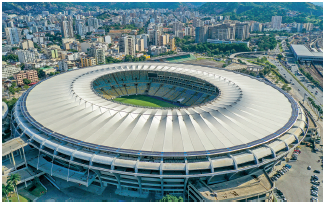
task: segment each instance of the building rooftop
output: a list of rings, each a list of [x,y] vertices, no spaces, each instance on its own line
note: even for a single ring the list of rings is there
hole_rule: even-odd
[[[300,45],[294,44],[290,46],[294,49],[294,50],[298,56],[308,56],[323,57],[323,53],[321,52],[313,52],[309,51],[309,49],[304,45]]]

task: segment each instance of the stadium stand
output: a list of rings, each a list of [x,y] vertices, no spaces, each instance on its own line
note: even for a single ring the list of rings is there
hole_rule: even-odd
[[[145,94],[159,98],[173,103],[181,99],[180,104],[186,106],[195,105],[216,98],[219,90],[204,80],[181,74],[175,73],[170,73],[155,71],[150,71],[150,76],[148,71],[143,71],[133,70],[131,71],[127,71],[117,72],[103,76],[93,81],[93,88],[103,97],[109,100],[119,96],[139,94]]]

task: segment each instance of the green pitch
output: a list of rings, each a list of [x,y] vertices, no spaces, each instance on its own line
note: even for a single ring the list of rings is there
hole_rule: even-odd
[[[117,98],[113,99],[116,101],[121,102],[127,104],[135,105],[139,106],[154,107],[179,107],[176,105],[172,104],[165,101],[162,101],[152,97],[144,95],[132,95],[130,96],[124,96]]]

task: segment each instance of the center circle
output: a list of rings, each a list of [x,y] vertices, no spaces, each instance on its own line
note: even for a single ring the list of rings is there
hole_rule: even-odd
[[[95,92],[102,97],[108,100],[128,105],[153,108],[177,108],[201,105],[216,99],[219,94],[219,89],[208,81],[188,75],[164,71],[138,70],[129,70],[125,71],[116,72],[104,75],[96,79],[92,83],[92,87]]]

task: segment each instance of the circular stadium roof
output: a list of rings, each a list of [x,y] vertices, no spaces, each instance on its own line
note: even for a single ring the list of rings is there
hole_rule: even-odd
[[[269,141],[281,135],[291,128],[297,118],[297,104],[290,96],[281,90],[258,79],[225,70],[194,65],[182,64],[158,63],[150,62],[148,63],[126,63],[96,66],[69,72],[55,76],[36,85],[27,92],[23,97],[22,113],[27,120],[39,130],[60,140],[95,149],[128,154],[138,154],[156,156],[191,156],[222,153],[253,147]],[[175,109],[168,109],[144,108],[120,104],[105,99],[96,94],[92,87],[92,81],[99,77],[111,73],[130,70],[153,70],[173,72],[189,75],[206,80],[220,89],[220,95],[214,100],[199,106]]]

